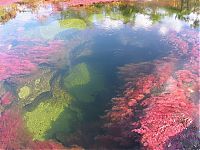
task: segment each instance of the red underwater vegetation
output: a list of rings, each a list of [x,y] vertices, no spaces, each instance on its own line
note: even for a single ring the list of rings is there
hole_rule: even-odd
[[[10,92],[6,92],[1,98],[0,104],[4,106],[7,105],[11,104],[14,98],[13,94]]]
[[[157,150],[163,149],[163,145],[168,139],[169,141],[169,137],[174,136],[182,131],[191,125],[194,120],[194,119],[198,117],[195,113],[198,112],[198,108],[192,103],[188,100],[183,90],[179,89],[176,87],[178,90],[169,91],[169,93],[163,93],[158,96],[153,96],[144,100],[141,104],[141,105],[146,108],[142,111],[146,114],[143,116],[141,115],[142,119],[141,117],[139,121],[138,122],[140,125],[139,129],[134,129],[133,132],[136,132],[142,135],[141,142],[150,149],[159,149]],[[173,84],[177,84],[176,82]]]
[[[0,53],[0,80],[3,80],[12,76],[15,75],[27,74],[31,72],[36,70],[37,68],[38,67],[34,64],[28,59],[27,58],[21,59],[17,56],[16,56],[13,54]]]
[[[0,148],[3,149],[20,149],[28,147],[30,144],[29,136],[26,133],[25,135],[25,131],[22,121],[23,123],[22,119],[19,114],[19,110],[18,109],[14,109],[12,110],[7,110],[2,113],[0,117]]]
[[[121,146],[130,146],[133,144],[133,140],[138,136],[130,130],[134,129],[133,128],[132,123],[133,123],[133,119],[137,119],[138,114],[138,110],[134,109],[147,97],[152,93],[158,89],[162,90],[164,82],[168,79],[173,70],[176,59],[163,58],[163,60],[158,60],[154,62],[149,62],[138,64],[130,64],[120,68],[120,73],[126,83],[125,86],[125,90],[122,97],[113,98],[113,106],[111,110],[107,113],[105,117],[108,122],[105,126],[107,132],[112,134],[108,136],[116,142],[120,143]]]
[[[44,63],[49,63],[50,61],[50,57],[57,52],[62,49],[63,45],[62,41],[57,40],[44,43],[46,42],[37,41],[33,41],[34,45],[30,45],[31,41],[27,42],[25,41],[21,42],[24,44],[19,44],[18,46],[12,47],[9,50],[5,51],[5,50],[0,53],[0,80],[3,80],[11,77],[17,75],[25,75],[35,71],[38,69],[38,65]]]
[[[113,104],[111,108],[104,117],[106,122],[104,128],[106,132],[106,135],[97,137],[102,141],[106,139],[119,145],[125,147],[134,147],[134,141],[139,141],[146,149],[159,150],[166,149],[166,143],[168,148],[168,149],[176,147],[175,144],[179,147],[184,147],[186,139],[184,137],[187,136],[195,139],[195,147],[200,146],[200,138],[193,133],[194,128],[199,128],[199,124],[194,124],[199,116],[199,107],[198,103],[199,93],[199,66],[196,64],[199,64],[199,46],[196,40],[192,40],[196,35],[193,34],[189,39],[189,33],[180,33],[178,36],[173,33],[167,39],[172,46],[171,54],[167,57],[155,61],[136,64],[129,64],[119,68],[119,73],[124,82],[124,92],[116,98],[112,99]],[[180,136],[180,141],[175,137]],[[176,142],[170,141],[174,138]],[[194,147],[191,145],[187,147]],[[190,129],[186,132],[189,127]]]

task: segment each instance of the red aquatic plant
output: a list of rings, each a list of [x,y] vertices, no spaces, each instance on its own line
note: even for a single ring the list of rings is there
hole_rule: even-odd
[[[2,80],[10,77],[14,75],[28,74],[29,73],[37,69],[37,66],[31,62],[31,61],[26,58],[22,59],[19,59],[21,58],[15,55],[3,53],[0,53],[0,80]]]
[[[26,134],[23,123],[21,116],[20,118],[19,110],[15,108],[11,109],[13,110],[7,110],[2,113],[0,117],[0,148],[3,149],[21,149],[25,148],[29,146],[31,142],[28,134]]]
[[[193,65],[190,63],[191,59],[198,64],[198,60],[193,59],[197,57],[198,51],[196,48],[191,50],[190,48],[197,44],[195,41],[189,38],[185,38],[186,35],[181,34],[177,36],[173,34],[170,39],[173,39],[173,43],[171,40],[171,44],[173,44],[174,48],[172,52],[181,62],[181,58],[185,55],[187,59],[182,64],[182,68],[179,66],[168,80],[165,87],[164,91],[157,95],[153,94],[148,98],[143,101],[140,105],[144,108],[143,113],[139,115],[139,119],[132,127],[139,128],[132,131],[142,134],[141,143],[149,149],[157,149],[159,150],[164,149],[165,145],[170,139],[172,137],[179,135],[196,121],[194,120],[199,117],[199,108],[195,103],[195,99],[193,96],[194,94],[198,95],[199,94],[197,89],[198,85],[198,80],[199,76],[198,71],[194,69]],[[199,138],[196,137],[196,141],[199,142]],[[134,125],[137,124],[137,127]],[[178,144],[174,143],[176,145]]]
[[[142,101],[141,105],[146,108],[142,111],[146,114],[143,116],[141,115],[142,118],[137,122],[141,125],[139,129],[134,129],[133,132],[136,132],[141,134],[142,135],[141,142],[142,142],[144,146],[148,147],[150,149],[159,149],[157,150],[163,149],[163,146],[169,138],[169,137],[174,136],[182,131],[191,125],[194,120],[197,116],[195,116],[198,111],[198,108],[192,103],[188,100],[185,94],[184,90],[177,88],[177,84],[174,80],[174,85],[172,89],[174,91],[168,91],[165,93],[163,93],[158,96],[153,96],[149,98],[147,98],[143,103]]]
[[[50,61],[50,57],[52,57],[52,55],[58,53],[63,47],[64,46],[63,41],[57,40],[50,41],[46,42],[41,40],[33,40],[33,41],[29,39],[30,40],[22,40],[18,42],[22,42],[22,43],[14,47],[10,50],[10,52],[12,55],[16,55],[21,58],[25,59],[26,58],[32,62],[33,63],[39,64],[43,63],[47,63]]]
[[[194,40],[188,37],[187,34],[180,33],[179,35],[171,34],[169,40],[172,47],[171,53],[168,57],[150,62],[135,64],[129,64],[120,68],[120,75],[125,82],[124,91],[119,97],[113,99],[113,106],[107,113],[105,116],[106,123],[104,127],[107,132],[105,136],[100,137],[100,138],[113,141],[121,145],[127,145],[132,146],[137,139],[146,149],[156,149],[161,150],[166,148],[166,143],[170,144],[171,137],[176,137],[182,133],[194,123],[199,114],[198,110],[199,108],[196,104],[198,101],[199,73],[198,67],[199,61],[199,54],[198,43]],[[185,135],[189,137],[188,133],[194,138],[199,142],[199,138],[195,137],[191,134],[192,130]],[[194,33],[191,37],[195,37]],[[140,139],[138,136],[139,133]]]
[[[20,42],[23,43],[8,49],[10,50],[5,50],[0,53],[0,80],[2,80],[18,75],[25,75],[35,71],[38,69],[38,65],[42,63],[50,63],[54,55],[52,54],[55,54],[62,50],[63,44],[63,42],[58,40],[46,42],[38,41],[33,40],[33,41],[30,40],[29,42],[23,41]]]
[[[125,82],[125,90],[122,96],[112,99],[113,103],[113,106],[110,111],[106,114],[105,118],[107,122],[104,127],[108,130],[109,135],[103,136],[103,138],[107,138],[114,141],[118,143],[122,146],[130,146],[133,144],[132,139],[136,137],[137,135],[130,131],[133,129],[132,125],[134,117],[137,120],[137,109],[136,109],[143,100],[150,95],[157,89],[162,90],[162,86],[164,86],[164,84],[169,78],[174,67],[174,63],[176,62],[176,59],[163,58],[162,60],[158,60],[153,62],[137,64],[130,64],[120,68],[120,73],[123,78]]]
[[[3,106],[11,104],[14,98],[13,94],[10,92],[6,92],[1,98],[1,102],[0,100],[1,105],[3,105]]]

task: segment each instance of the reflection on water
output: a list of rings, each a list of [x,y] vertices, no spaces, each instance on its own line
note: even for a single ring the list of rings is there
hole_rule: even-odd
[[[144,147],[151,149],[173,149],[176,145],[180,149],[198,148],[200,139],[194,135],[197,129],[195,121],[196,106],[198,102],[198,63],[199,43],[198,38],[199,26],[198,1],[194,0],[156,1],[139,2],[135,1],[129,2],[100,3],[89,6],[77,7],[71,7],[71,2],[59,1],[54,2],[39,0],[22,1],[14,3],[0,3],[0,103],[0,148],[7,149],[21,149],[28,148],[35,149],[42,148],[57,149],[74,145],[92,149],[102,148],[107,149],[140,149]],[[177,145],[179,137],[184,143]],[[194,139],[186,142],[186,137]],[[169,105],[177,106],[169,109]],[[167,113],[176,111],[173,115]],[[177,97],[174,103],[173,97]],[[162,114],[166,119],[163,119]]]

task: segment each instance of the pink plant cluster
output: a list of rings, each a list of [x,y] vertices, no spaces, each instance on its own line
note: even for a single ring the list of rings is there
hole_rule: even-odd
[[[61,50],[63,46],[63,42],[62,41],[58,41],[54,40],[56,41],[51,41],[46,43],[41,41],[32,41],[31,45],[29,40],[29,42],[25,41],[21,42],[25,44],[22,44],[18,45],[7,50],[1,50],[0,55],[0,80],[2,80],[18,75],[25,75],[35,71],[38,69],[38,65],[44,63],[49,63],[50,61],[50,57],[54,54],[55,54],[60,50]]]
[[[0,102],[0,103],[2,106],[6,106],[10,104],[11,104],[14,99],[14,97],[12,93],[8,91],[1,97]]]
[[[136,64],[129,64],[119,68],[120,75],[125,83],[124,92],[116,98],[113,98],[113,106],[107,113],[105,116],[106,123],[104,127],[108,134],[99,138],[113,141],[123,146],[133,146],[134,141],[139,141],[145,149],[160,150],[166,149],[166,143],[168,148],[168,149],[176,147],[187,147],[200,146],[200,140],[198,136],[192,136],[198,133],[193,133],[194,128],[199,128],[199,124],[194,122],[199,116],[199,106],[198,102],[199,92],[199,66],[196,65],[199,64],[199,43],[193,39],[198,39],[197,34],[189,30],[181,34],[172,33],[167,39],[172,46],[172,50],[169,56],[156,61]],[[185,141],[182,135],[195,139],[195,141],[189,143]],[[180,136],[183,141],[172,142],[173,136],[176,140],[176,136]],[[190,130],[185,133],[188,128]],[[189,127],[193,125],[193,128]],[[192,36],[187,36],[192,34]],[[187,133],[190,135],[185,135]],[[196,143],[196,145],[191,145]]]

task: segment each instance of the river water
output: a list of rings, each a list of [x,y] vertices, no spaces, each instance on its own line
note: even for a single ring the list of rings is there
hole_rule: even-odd
[[[156,60],[169,55],[172,49],[172,45],[169,41],[171,34],[177,35],[184,33],[192,39],[194,36],[187,33],[193,33],[198,34],[199,30],[199,18],[197,1],[193,0],[189,1],[168,1],[126,2],[95,4],[90,6],[74,7],[68,7],[67,3],[63,2],[51,2],[40,0],[29,0],[4,5],[0,6],[0,93],[1,101],[0,110],[1,114],[0,137],[6,140],[0,140],[2,148],[12,146],[5,137],[9,139],[17,138],[17,133],[21,130],[20,135],[28,134],[31,140],[40,141],[46,141],[52,139],[66,146],[77,145],[86,148],[95,147],[95,137],[103,133],[102,129],[103,123],[102,117],[111,106],[111,99],[117,95],[121,89],[123,82],[120,80],[118,72],[120,67],[130,63],[138,63]],[[16,145],[23,145],[23,142],[18,142]],[[26,136],[20,136],[23,141]],[[11,128],[10,132],[6,131]]]

